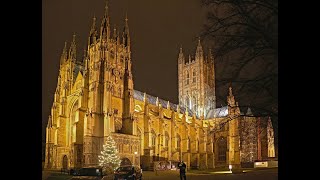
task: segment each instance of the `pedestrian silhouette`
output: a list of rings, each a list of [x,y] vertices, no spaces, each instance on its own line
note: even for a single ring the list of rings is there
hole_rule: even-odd
[[[178,164],[178,168],[180,169],[180,180],[186,180],[186,164],[182,161]]]

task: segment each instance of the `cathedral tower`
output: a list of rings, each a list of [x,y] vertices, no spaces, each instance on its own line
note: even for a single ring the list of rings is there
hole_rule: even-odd
[[[201,42],[199,37],[198,44],[196,50],[195,56],[194,58],[189,55],[188,59],[186,59],[181,46],[178,58],[178,70],[179,92],[179,105],[180,105],[191,110],[201,119],[205,119],[207,114],[211,109],[215,109],[216,105],[215,88],[214,60],[210,49],[207,57],[206,55],[205,57]]]

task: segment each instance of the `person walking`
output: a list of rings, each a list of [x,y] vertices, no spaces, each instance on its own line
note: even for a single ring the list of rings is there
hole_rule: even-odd
[[[186,180],[186,164],[182,161],[178,164],[178,168],[180,169],[180,180]]]

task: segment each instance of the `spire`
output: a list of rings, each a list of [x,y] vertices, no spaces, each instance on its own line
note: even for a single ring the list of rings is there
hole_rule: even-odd
[[[114,27],[113,38],[116,40],[117,35],[117,31],[116,26],[115,24]]]
[[[86,47],[84,47],[83,52],[83,62],[85,62],[86,57],[87,59],[87,54]]]
[[[170,109],[170,102],[168,100],[167,105],[167,109]]]
[[[246,114],[246,115],[251,116],[253,115],[250,107],[248,107]]]
[[[94,40],[96,37],[96,18],[94,14],[93,21],[89,35],[89,40],[88,44],[91,45],[94,41]]]
[[[191,55],[189,53],[188,63],[192,62],[191,61]]]
[[[52,126],[52,119],[50,114],[49,116],[47,126],[47,128],[51,128]]]
[[[159,104],[159,101],[157,96],[156,101],[156,106],[160,105]]]
[[[233,96],[232,89],[231,85],[230,84],[229,91],[229,96]]]
[[[146,97],[146,93],[144,91],[144,95],[143,100],[145,103],[147,99]]]
[[[105,11],[105,13],[101,23],[100,34],[101,38],[109,38],[110,32],[110,27],[108,9],[108,0],[106,0]]]
[[[233,95],[231,84],[230,83],[229,90],[229,94],[227,98],[228,106],[233,107],[236,105],[235,99]]]
[[[105,17],[108,17],[109,13],[108,15],[108,0],[106,0],[105,9]]]
[[[125,24],[127,28],[128,26],[128,20],[127,13],[126,11],[125,20]]]
[[[65,41],[64,49],[63,50],[63,54],[67,54],[67,41]]]
[[[213,56],[211,51],[212,51],[210,47],[209,46],[208,55],[208,59],[212,61],[213,61]]]
[[[203,56],[203,51],[200,39],[200,38],[199,36],[198,43],[196,51],[196,56]]]
[[[88,70],[88,52],[84,46],[83,59],[82,65],[84,65],[81,67],[85,68],[84,69],[83,68],[84,72]]]
[[[120,34],[118,30],[117,35],[117,40],[116,38],[117,42],[117,45],[120,45]]]
[[[76,36],[74,32],[73,37],[73,39],[70,46],[69,53],[69,58],[72,60],[76,60]]]
[[[94,33],[96,29],[96,19],[95,14],[93,18],[93,23],[90,31],[90,35]]]
[[[65,41],[65,43],[62,54],[61,53],[60,65],[64,63],[67,58],[67,54],[68,56],[67,51],[67,41]]]
[[[178,58],[178,63],[183,63],[184,59],[183,50],[182,51],[182,46],[181,44],[179,53]]]
[[[123,43],[125,47],[130,47],[130,37],[129,30],[128,19],[127,14],[126,12],[125,19],[125,26],[123,32]]]

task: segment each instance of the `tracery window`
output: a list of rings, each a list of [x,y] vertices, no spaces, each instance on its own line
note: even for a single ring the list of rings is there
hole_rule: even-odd
[[[218,140],[218,160],[221,161],[226,161],[227,144],[227,142],[226,138],[222,137]]]
[[[169,136],[168,132],[165,132],[165,147],[168,147],[169,143]]]
[[[152,140],[151,145],[154,146],[155,146],[156,142],[156,134],[152,129],[151,142]]]

